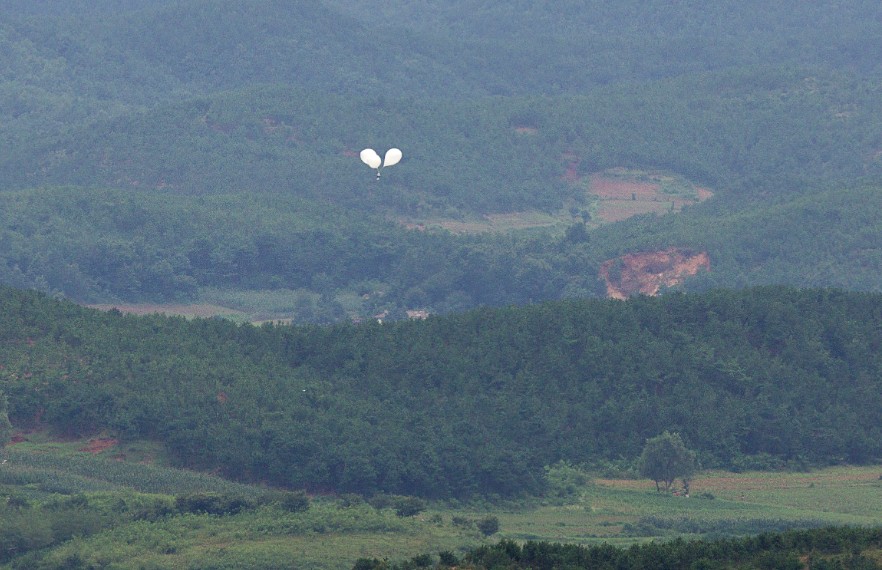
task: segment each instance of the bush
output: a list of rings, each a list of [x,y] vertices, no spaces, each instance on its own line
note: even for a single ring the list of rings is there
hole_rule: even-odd
[[[233,515],[239,513],[245,508],[253,506],[246,499],[239,497],[233,497],[211,493],[194,493],[176,497],[175,505],[178,511],[182,513],[222,515]]]
[[[301,490],[301,491],[283,492],[277,501],[279,507],[289,512],[306,512],[310,507],[310,502],[306,492]]]
[[[456,556],[452,552],[448,551],[439,552],[439,564],[442,566],[448,566],[450,567],[457,566],[459,562]]]
[[[369,500],[369,504],[378,510],[386,508],[391,508],[395,509],[396,515],[402,517],[414,516],[425,510],[427,507],[426,501],[417,497],[379,494],[373,497]]]
[[[561,461],[553,465],[545,468],[545,477],[547,485],[546,492],[548,496],[559,498],[566,498],[574,496],[583,487],[589,482],[589,477],[583,470],[566,461]]]
[[[361,558],[354,563],[353,570],[386,570],[392,567],[387,559],[381,560],[377,559]]]
[[[425,510],[427,506],[425,501],[417,497],[400,497],[395,502],[394,506],[396,515],[400,517],[407,517],[414,516]]]
[[[499,519],[494,516],[487,516],[477,521],[476,525],[479,531],[485,536],[490,536],[498,532],[500,526]]]
[[[363,496],[353,493],[345,493],[340,496],[340,506],[343,508],[350,508],[361,505],[365,502]]]
[[[431,555],[427,554],[424,554],[413,557],[411,560],[411,563],[414,567],[419,568],[426,568],[432,566],[432,559]]]

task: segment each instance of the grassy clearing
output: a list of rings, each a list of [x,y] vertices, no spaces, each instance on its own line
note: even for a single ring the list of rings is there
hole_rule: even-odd
[[[365,503],[315,496],[308,512],[288,512],[259,500],[273,491],[259,487],[236,484],[208,475],[122,460],[122,456],[163,455],[153,444],[129,444],[133,450],[121,455],[122,445],[96,454],[83,451],[89,440],[58,442],[37,435],[4,451],[8,462],[0,466],[0,494],[29,500],[34,507],[78,496],[86,497],[92,517],[123,502],[130,504],[173,503],[175,495],[210,492],[252,498],[257,506],[232,515],[172,514],[149,520],[126,520],[92,534],[75,536],[18,562],[63,566],[71,561],[122,568],[183,568],[208,565],[218,568],[251,568],[296,567],[322,569],[350,568],[357,558],[407,559],[420,554],[448,551],[460,554],[470,547],[502,538],[586,544],[607,543],[618,545],[677,537],[710,537],[740,535],[790,528],[836,525],[876,526],[882,523],[882,467],[839,467],[804,473],[747,473],[705,472],[693,479],[690,498],[657,493],[652,483],[644,480],[587,478],[569,488],[568,497],[503,505],[433,505],[415,517],[398,517],[392,509],[379,510]],[[489,538],[480,533],[475,522],[490,515],[500,520],[500,531]]]
[[[11,495],[22,488],[28,490],[30,495],[72,494],[103,491],[128,490],[147,493],[181,494],[199,492],[214,492],[251,497],[260,495],[264,491],[258,487],[236,483],[210,475],[155,465],[135,463],[97,456],[86,452],[76,451],[78,443],[72,442],[56,445],[48,443],[26,446],[18,445],[4,451],[5,462],[0,467],[0,491]]]
[[[567,207],[555,212],[526,211],[490,214],[480,217],[457,219],[439,217],[398,219],[399,223],[410,229],[442,229],[457,234],[469,234],[493,232],[503,233],[529,230],[562,231],[573,223],[582,222],[581,209],[589,210],[592,227],[623,220],[641,214],[665,214],[679,211],[684,207],[710,198],[712,194],[708,189],[698,187],[682,176],[663,172],[633,169],[614,168],[583,178],[574,177],[571,181],[584,196],[585,203],[573,208]]]
[[[562,232],[567,226],[581,220],[567,211],[552,213],[533,211],[526,211],[492,214],[471,218],[455,219],[438,217],[414,219],[402,219],[398,222],[409,228],[422,230],[435,229],[442,229],[455,234],[502,233],[519,231],[538,230],[557,230]]]
[[[139,315],[163,314],[173,316],[180,316],[191,318],[221,316],[234,320],[241,317],[241,311],[224,305],[207,302],[202,303],[182,304],[177,303],[159,304],[144,303],[140,304],[95,304],[86,306],[101,310],[110,310],[115,309],[121,312]]]
[[[289,289],[285,288],[252,290],[201,288],[198,295],[198,301],[192,304],[145,304],[89,305],[100,310],[115,309],[125,313],[140,314],[160,314],[190,318],[200,318],[219,317],[238,323],[260,324],[266,322],[325,322],[321,305],[322,294],[306,289]],[[352,318],[362,314],[366,293],[340,291],[334,300],[339,303],[345,313]],[[361,284],[372,294],[371,286],[380,290],[385,287],[381,282]]]

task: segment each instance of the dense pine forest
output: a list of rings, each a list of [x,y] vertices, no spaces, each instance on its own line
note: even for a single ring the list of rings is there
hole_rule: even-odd
[[[637,459],[645,440],[666,430],[678,431],[704,466],[735,469],[797,467],[878,461],[882,455],[878,420],[882,299],[878,294],[779,288],[761,288],[619,301],[573,301],[467,312],[423,321],[319,327],[237,325],[225,320],[134,316],[96,311],[33,293],[7,289],[2,290],[2,387],[8,398],[9,417],[17,427],[47,427],[68,437],[106,432],[125,440],[151,439],[163,442],[180,466],[219,471],[229,477],[315,491],[397,494],[441,498],[493,495],[514,497],[543,492],[545,467],[563,461],[594,466]]]

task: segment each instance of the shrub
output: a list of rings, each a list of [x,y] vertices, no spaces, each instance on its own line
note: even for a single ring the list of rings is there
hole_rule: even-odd
[[[400,497],[395,501],[394,506],[396,515],[400,517],[407,517],[414,516],[425,510],[427,506],[425,501],[417,497]]]
[[[494,516],[487,516],[477,521],[476,525],[479,531],[485,536],[490,536],[498,532],[500,526],[499,519]]]
[[[306,492],[301,490],[301,491],[283,492],[277,502],[279,507],[289,512],[304,512],[308,510],[310,506],[310,502]]]
[[[426,501],[417,497],[379,494],[374,496],[369,500],[369,504],[378,510],[386,508],[391,508],[395,509],[396,515],[400,517],[405,517],[414,516],[425,510],[427,507]]]
[[[439,564],[442,566],[451,566],[449,567],[457,566],[459,562],[456,556],[452,552],[448,551],[440,551],[439,554]]]
[[[357,494],[353,493],[348,493],[340,495],[340,506],[343,508],[349,508],[357,506],[362,504],[365,502],[363,497]]]
[[[194,493],[176,497],[175,505],[178,511],[182,513],[224,515],[230,515],[237,514],[245,508],[252,506],[246,499],[239,497],[233,497],[211,493]]]
[[[574,495],[589,482],[589,477],[583,470],[566,461],[560,461],[554,465],[545,468],[545,477],[547,485],[546,492],[548,496],[560,498],[566,498]]]

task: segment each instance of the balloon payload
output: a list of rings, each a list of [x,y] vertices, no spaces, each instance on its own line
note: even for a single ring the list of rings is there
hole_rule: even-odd
[[[383,159],[372,149],[366,148],[360,152],[360,159],[368,166],[377,170],[377,181],[380,177],[381,169],[399,163],[403,155],[401,150],[397,148],[392,148],[387,151]]]

